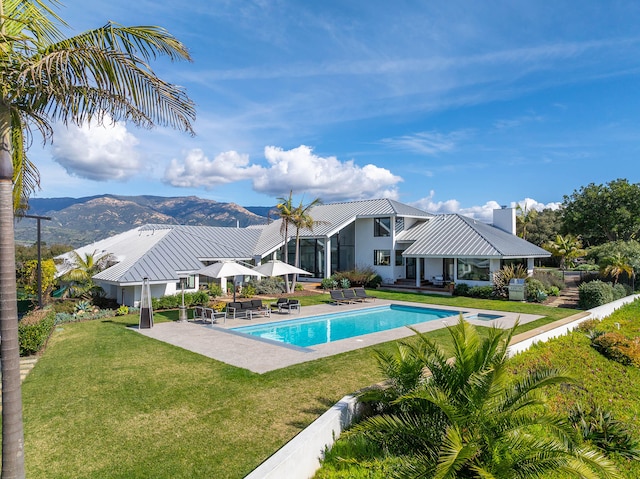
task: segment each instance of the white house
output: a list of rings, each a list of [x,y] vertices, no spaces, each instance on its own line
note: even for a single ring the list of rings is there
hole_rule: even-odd
[[[311,230],[300,230],[300,267],[312,273],[315,279],[329,277],[335,272],[366,266],[372,267],[388,283],[403,280],[415,281],[416,286],[436,278],[441,282],[465,282],[471,285],[490,284],[493,272],[499,270],[505,262],[515,261],[523,263],[532,272],[534,258],[548,257],[550,253],[515,236],[515,210],[511,208],[495,210],[493,226],[456,214],[434,215],[391,199],[376,199],[315,206],[309,214],[318,224]],[[281,234],[281,219],[267,225],[244,228],[167,225],[146,225],[75,250],[80,254],[92,253],[113,255],[117,263],[93,277],[94,281],[121,304],[135,305],[139,302],[143,278],[149,278],[152,296],[157,297],[176,293],[180,288],[180,277],[187,277],[188,290],[198,289],[200,278],[194,273],[206,265],[223,260],[234,260],[254,265],[276,257],[281,258],[285,241]],[[295,228],[289,228],[289,259],[294,260]],[[58,273],[64,273],[64,264]]]

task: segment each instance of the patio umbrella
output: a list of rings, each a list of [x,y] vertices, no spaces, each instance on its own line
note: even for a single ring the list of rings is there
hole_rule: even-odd
[[[303,274],[308,275],[313,274],[304,270],[279,260],[271,260],[267,262],[257,266],[253,268],[253,271],[259,272],[266,276],[281,276],[291,274]]]
[[[234,261],[222,261],[207,266],[197,271],[196,274],[220,279],[223,278],[239,276],[255,276],[259,277],[264,275],[263,274],[250,268],[244,266]],[[234,286],[234,302],[235,300],[235,293],[236,289]]]

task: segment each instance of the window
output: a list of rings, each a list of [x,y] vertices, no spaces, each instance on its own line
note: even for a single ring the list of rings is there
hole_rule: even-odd
[[[483,281],[489,281],[490,275],[490,259],[474,258],[469,258],[463,259],[459,258],[457,261],[457,279],[460,280]]]
[[[398,266],[402,266],[403,264],[403,257],[402,255],[403,251],[401,250],[396,250],[395,257],[395,265]]]
[[[381,218],[374,218],[374,237],[386,237],[390,236],[391,228],[391,218],[387,217]]]
[[[374,265],[380,265],[389,266],[391,263],[391,255],[390,250],[374,250]]]
[[[184,278],[180,278],[182,279],[176,283],[176,289],[181,291],[182,287],[182,280],[184,283],[184,288],[187,289],[194,289],[195,287],[195,275],[190,275]]]

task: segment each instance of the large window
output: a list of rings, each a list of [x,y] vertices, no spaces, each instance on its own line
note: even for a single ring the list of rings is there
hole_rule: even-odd
[[[474,258],[469,258],[463,259],[459,258],[457,261],[457,279],[460,280],[483,281],[489,281],[490,277],[490,259]]]
[[[402,266],[404,263],[404,259],[402,255],[403,251],[404,250],[396,250],[395,257],[395,265],[398,266]]]
[[[374,237],[386,237],[390,236],[391,232],[391,218],[387,217],[381,218],[374,218]]]
[[[374,265],[387,266],[391,265],[391,254],[390,250],[374,250]]]

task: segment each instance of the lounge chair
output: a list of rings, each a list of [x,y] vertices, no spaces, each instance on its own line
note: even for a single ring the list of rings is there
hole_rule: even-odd
[[[287,310],[289,314],[290,314],[292,310],[297,310],[299,314],[300,310],[300,303],[298,299],[289,299],[286,304],[281,305],[282,310]]]
[[[375,301],[376,298],[367,294],[364,288],[354,288],[354,291],[355,295],[363,301],[368,301],[366,300],[370,299]]]
[[[330,290],[330,295],[333,302],[337,305],[349,303],[350,301],[345,298],[342,290]]]
[[[353,303],[357,301],[359,302],[364,301],[362,298],[357,297],[353,289],[343,289],[342,292],[346,302],[350,302]]]
[[[204,323],[209,322],[212,324],[217,323],[219,317],[223,317],[226,323],[226,311],[216,311],[211,308],[203,308],[203,315],[202,319]]]

